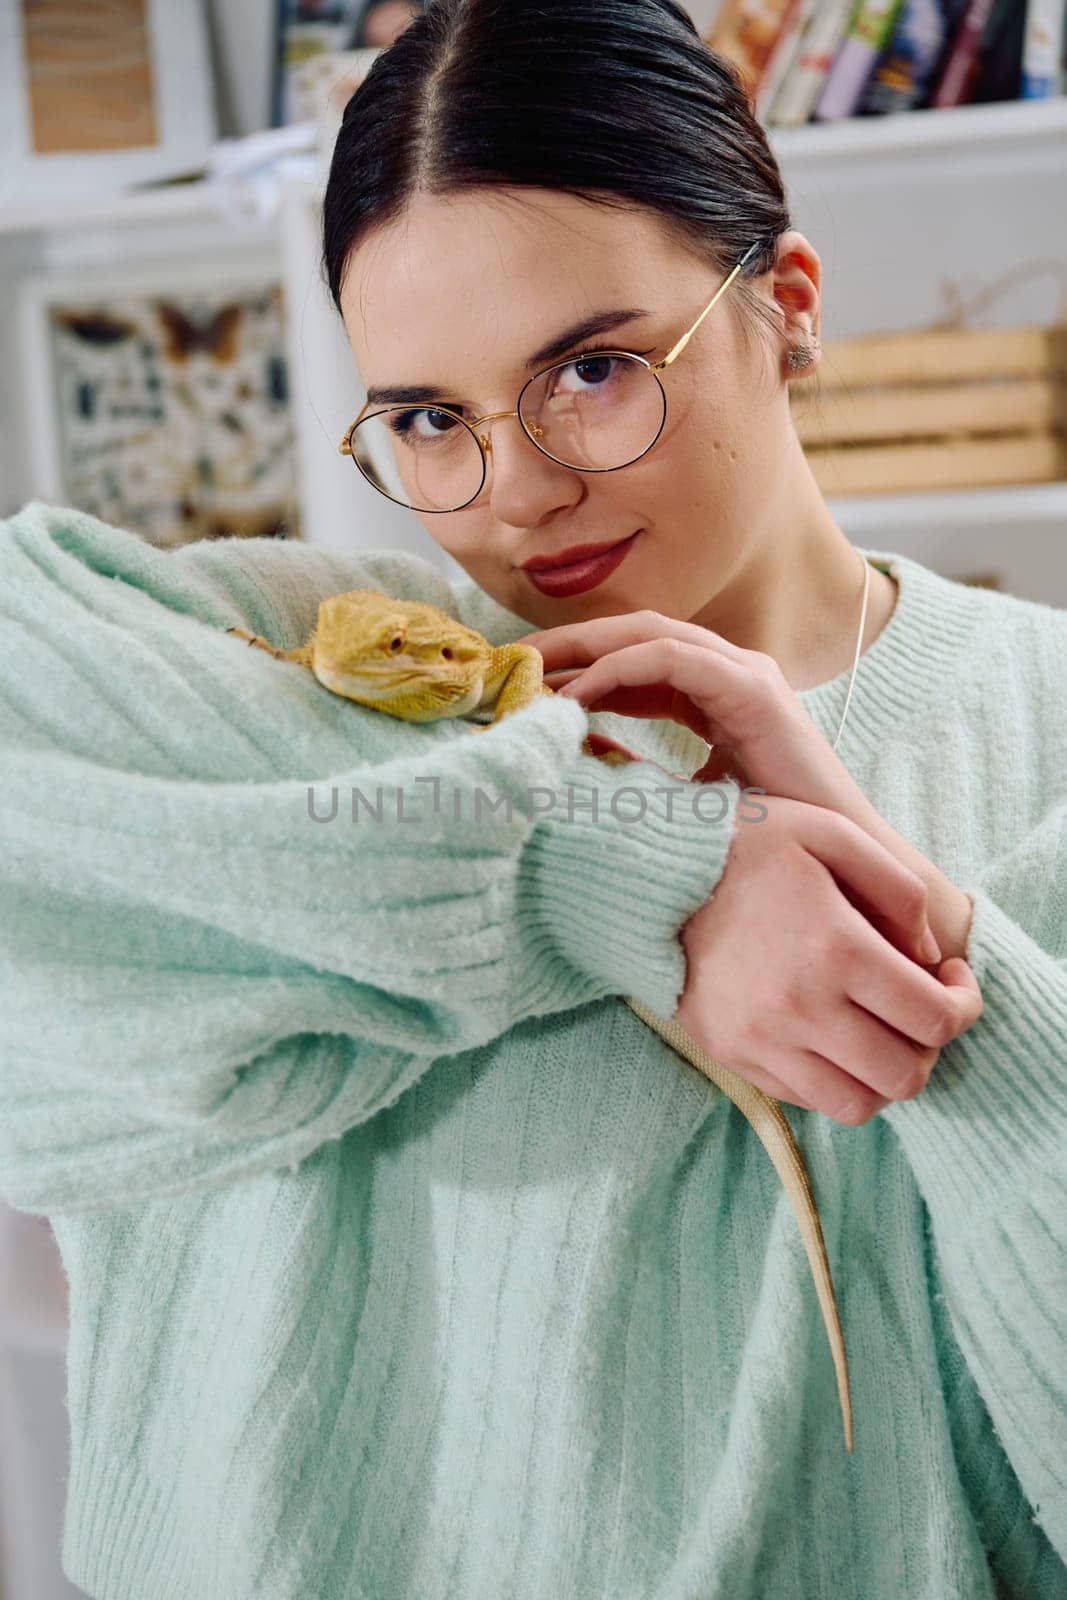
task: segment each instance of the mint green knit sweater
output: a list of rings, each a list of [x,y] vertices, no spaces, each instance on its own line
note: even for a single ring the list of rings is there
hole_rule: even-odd
[[[739,1111],[623,1005],[630,994],[669,1017],[685,982],[679,927],[718,884],[738,817],[737,784],[683,788],[706,747],[688,731],[544,699],[475,739],[458,724],[407,725],[329,694],[307,673],[225,635],[235,623],[290,648],[306,637],[322,596],[364,585],[434,602],[500,642],[533,626],[413,557],[234,539],[163,551],[84,515],[33,503],[0,527],[0,1195],[53,1221],[70,1283],[70,1474],[63,1554],[67,1574],[97,1600],[1064,1600],[1067,1582],[1067,612],[952,582],[898,553],[873,552],[900,584],[892,619],[861,661],[839,754],[885,817],[975,899],[967,957],[985,994],[982,1018],[942,1051],[926,1090],[853,1129],[789,1106],[819,1202],[849,1352],[856,1452],[845,1453],[831,1360],[796,1219],[767,1155]],[[649,759],[617,770],[580,753],[588,726],[620,736]],[[844,706],[846,673],[799,696],[829,737]]]

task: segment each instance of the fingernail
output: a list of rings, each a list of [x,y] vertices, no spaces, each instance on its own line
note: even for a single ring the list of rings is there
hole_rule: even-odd
[[[921,944],[922,951],[929,963],[940,962],[942,958],[941,951],[931,930],[927,928]]]

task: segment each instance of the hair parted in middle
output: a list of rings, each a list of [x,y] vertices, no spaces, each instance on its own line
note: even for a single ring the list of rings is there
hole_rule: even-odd
[[[780,346],[783,324],[746,280],[765,274],[775,263],[778,237],[792,226],[781,173],[735,66],[703,42],[690,16],[676,0],[434,0],[377,60],[348,102],[332,156],[323,204],[322,273],[337,311],[352,250],[376,228],[397,221],[418,194],[445,195],[481,187],[532,187],[564,191],[595,204],[653,211],[670,236],[725,276],[753,243],[761,244],[724,303],[747,337],[761,322]]]

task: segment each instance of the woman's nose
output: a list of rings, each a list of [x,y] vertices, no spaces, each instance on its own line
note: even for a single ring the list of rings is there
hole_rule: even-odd
[[[553,461],[527,436],[517,416],[511,414],[478,428],[479,436],[486,441],[486,467],[490,509],[495,517],[512,525],[527,526],[538,522],[555,507],[574,504],[583,494],[580,474]]]

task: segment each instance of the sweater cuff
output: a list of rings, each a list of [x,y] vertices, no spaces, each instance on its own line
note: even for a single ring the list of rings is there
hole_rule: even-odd
[[[631,995],[668,1020],[673,1015],[686,983],[686,959],[679,935],[686,920],[708,900],[723,874],[737,823],[738,782],[730,778],[714,783],[682,782],[648,759],[614,767],[583,753],[565,773],[559,790],[535,803],[544,810],[525,845],[523,866],[533,920],[570,963],[603,986],[601,993]]]
[[[893,1129],[928,1200],[937,1197],[960,1219],[988,1211],[1003,1197],[1050,1195],[1062,1185],[1063,1152],[1067,1143],[1067,966],[1047,952],[981,888],[968,890],[974,907],[965,956],[983,994],[983,1012],[973,1026],[941,1050],[925,1089],[910,1100],[892,1102],[879,1113]]]

